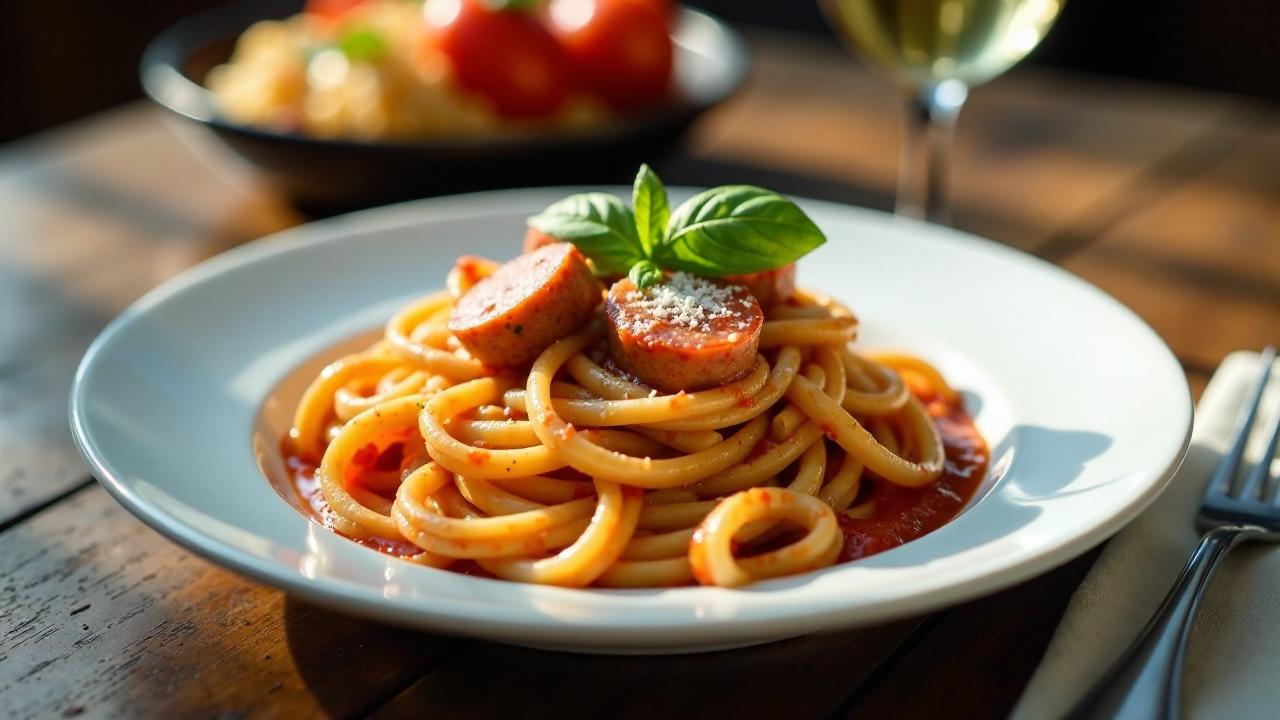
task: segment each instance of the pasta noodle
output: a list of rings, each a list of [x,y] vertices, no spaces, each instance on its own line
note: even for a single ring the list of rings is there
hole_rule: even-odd
[[[321,21],[305,13],[281,20],[263,20],[244,30],[229,61],[212,69],[205,81],[220,113],[229,120],[276,131],[297,132],[320,138],[355,138],[363,140],[400,140],[429,137],[461,137],[510,136],[545,129],[587,128],[603,125],[613,117],[606,105],[592,95],[578,92],[553,115],[534,119],[515,119],[499,115],[491,97],[463,88],[449,59],[428,43],[420,4],[398,0],[375,0],[357,5],[337,21]],[[334,43],[344,31],[374,32],[386,49],[375,56],[353,58]]]
[[[453,300],[475,282],[451,275],[448,291],[409,304],[387,323],[383,338],[365,351],[335,360],[316,378],[298,403],[287,450],[303,466],[310,462],[330,526],[353,539],[389,544],[408,559],[427,566],[460,568],[509,580],[575,587],[648,587],[697,583],[734,586],[828,566],[851,552],[849,527],[892,519],[882,514],[940,482],[952,451],[935,418],[959,417],[958,397],[937,371],[919,358],[897,355],[870,358],[851,349],[858,322],[845,307],[803,292],[766,315],[755,365],[742,379],[706,390],[660,395],[605,365],[603,331],[595,322],[547,346],[525,373],[491,372],[467,354],[447,329]],[[858,543],[878,538],[867,525]]]

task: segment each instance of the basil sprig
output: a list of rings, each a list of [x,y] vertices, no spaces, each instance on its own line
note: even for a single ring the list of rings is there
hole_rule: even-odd
[[[386,55],[389,49],[387,41],[376,29],[360,26],[348,30],[337,42],[338,49],[352,61],[363,62],[374,62]]]
[[[618,197],[604,193],[594,192],[572,195],[549,206],[540,214],[529,219],[529,225],[541,232],[564,242],[572,243],[595,264],[598,273],[606,275],[624,274],[635,264],[647,256],[639,238],[634,213]]]
[[[770,190],[748,185],[723,186],[699,193],[672,212],[661,179],[646,165],[641,166],[633,187],[632,209],[614,196],[602,193],[577,194],[559,201],[528,221],[532,227],[545,234],[577,246],[594,264],[600,275],[626,274],[637,287],[644,288],[662,281],[662,270],[679,270],[712,277],[748,274],[786,266],[825,242],[825,237],[808,216],[790,200]]]
[[[642,164],[638,172],[633,185],[632,203],[635,216],[637,233],[646,256],[651,257],[664,235],[670,218],[670,209],[665,187],[660,179],[646,164]]]
[[[661,268],[649,259],[644,259],[635,263],[630,269],[628,273],[628,277],[637,288],[646,288],[658,283],[663,279],[663,272]]]

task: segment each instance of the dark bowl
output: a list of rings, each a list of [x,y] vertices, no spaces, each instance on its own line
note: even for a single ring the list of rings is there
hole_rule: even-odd
[[[742,84],[750,62],[743,38],[721,21],[705,13],[682,7],[673,34],[676,51],[673,101],[642,115],[619,119],[598,128],[493,138],[433,138],[416,141],[371,141],[315,138],[293,133],[281,133],[230,122],[218,115],[210,92],[201,84],[208,71],[228,58],[238,36],[255,21],[288,17],[302,9],[299,0],[246,0],[215,8],[180,21],[155,39],[144,54],[141,67],[142,83],[148,95],[169,110],[204,125],[230,149],[257,167],[303,210],[326,214],[419,197],[515,186],[627,182],[642,161],[649,161],[671,149],[698,116],[731,95]]]

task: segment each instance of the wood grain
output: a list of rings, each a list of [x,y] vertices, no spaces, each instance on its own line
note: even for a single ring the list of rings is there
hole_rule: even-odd
[[[38,365],[0,377],[0,459],[0,529],[48,501],[87,481],[89,474],[72,443],[68,428],[66,402],[75,366],[79,360],[78,353],[64,352],[48,358]]]
[[[1039,72],[1030,68],[1019,68],[973,92],[957,127],[953,174],[956,226],[1020,248],[1034,248],[1064,229],[1085,233],[1093,219],[1124,212],[1131,184],[1152,164],[1202,140],[1203,133],[1242,110],[1241,102],[1222,96]],[[699,128],[691,147],[693,157],[737,162],[843,182],[861,191],[850,193],[849,201],[888,207],[896,181],[900,135],[899,98],[888,81],[859,67],[841,51],[827,43],[772,34],[756,38],[760,57],[748,89]]]
[[[1188,283],[1201,286],[1224,286],[1243,296],[1253,294],[1275,301],[1280,300],[1280,171],[1280,130],[1275,129],[1275,117],[1269,114],[1255,118],[1250,123],[1217,131],[1221,144],[1230,144],[1233,150],[1200,175],[1186,179],[1139,213],[1130,216],[1097,242],[1094,248],[1100,257],[1119,265],[1149,264]]]
[[[289,600],[283,594],[242,579],[181,550],[129,516],[101,489],[93,486],[0,536],[0,716],[28,719],[53,716],[118,717],[219,717],[228,715],[262,717],[343,716],[357,715],[406,685],[460,647],[463,641],[381,626]]]
[[[48,353],[82,350],[99,328],[137,297],[184,268],[232,246],[295,222],[298,217],[233,164],[205,165],[197,154],[200,138],[183,141],[153,107],[136,105],[5,149],[0,156],[0,369],[27,365]]]
[[[431,710],[471,718],[505,718],[513,712],[510,698],[538,698],[519,710],[523,718],[558,718],[606,715],[619,718],[687,717],[752,717],[756,716],[819,717],[829,712],[858,681],[872,672],[880,660],[908,637],[922,620],[915,620],[830,635],[809,636],[750,648],[704,654],[658,657],[626,656],[618,657],[573,655],[481,643],[475,643],[421,679],[374,714],[379,719],[420,717]]]
[[[1006,717],[1036,668],[1070,597],[1097,557],[1096,549],[1053,571],[1015,587],[940,613],[932,632],[884,673],[883,680],[854,695],[840,710],[840,716],[854,718],[917,717]]]
[[[972,717],[1005,715],[1034,669],[1070,596],[1097,556],[1092,552],[1057,569],[992,596],[928,617],[834,634],[810,636],[752,648],[698,655],[659,657],[588,657],[476,643],[441,664],[372,715],[380,720],[417,717],[432,711],[478,718],[508,716],[512,710],[505,697],[538,697],[538,703],[521,707],[521,717],[563,718],[601,715],[628,718],[679,717],[758,717],[816,718],[846,715],[853,717]],[[591,683],[572,683],[572,691],[546,691],[587,675]]]
[[[66,421],[66,399],[80,355],[101,328],[132,301],[181,270],[227,248],[295,222],[298,217],[255,183],[229,169],[208,169],[152,107],[132,106],[3,150],[0,154],[0,513],[0,528],[89,478],[72,445]]]
[[[1214,368],[1228,352],[1239,349],[1254,349],[1280,341],[1280,186],[1280,133],[1255,125],[1221,131],[1240,139],[1239,146],[1199,176],[1188,179],[1112,228],[1081,253],[1065,262],[1063,266],[1106,289],[1148,321],[1181,358],[1202,368]]]

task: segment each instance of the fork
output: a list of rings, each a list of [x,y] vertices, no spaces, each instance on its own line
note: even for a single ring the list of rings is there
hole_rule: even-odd
[[[1280,477],[1270,477],[1269,469],[1280,440],[1280,411],[1271,422],[1267,444],[1260,460],[1241,478],[1240,467],[1276,357],[1275,347],[1267,347],[1262,354],[1262,369],[1248,401],[1241,409],[1231,447],[1218,466],[1205,491],[1196,523],[1206,532],[1155,615],[1124,654],[1090,690],[1068,715],[1072,720],[1087,718],[1156,718],[1172,720],[1180,717],[1181,673],[1187,642],[1200,601],[1218,566],[1232,548],[1244,540],[1280,540],[1280,506],[1276,501]]]

